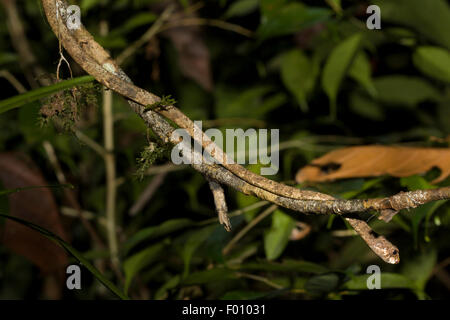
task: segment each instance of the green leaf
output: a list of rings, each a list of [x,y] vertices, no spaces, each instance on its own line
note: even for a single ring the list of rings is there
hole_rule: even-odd
[[[242,117],[260,118],[270,111],[282,105],[287,99],[286,95],[279,93],[268,96],[270,92],[274,92],[274,88],[270,86],[259,86],[245,90],[236,95],[224,89],[219,89],[217,93],[218,95],[218,103],[216,111],[219,118]]]
[[[185,278],[189,273],[191,259],[193,255],[200,245],[205,242],[208,237],[212,234],[216,227],[216,225],[213,225],[191,232],[182,251],[182,256],[184,263],[184,269],[183,278]]]
[[[414,282],[414,286],[417,296],[422,299],[425,296],[424,291],[426,285],[433,271],[433,269],[437,262],[437,251],[433,248],[428,248],[419,255],[413,259],[408,260],[404,265],[402,272],[402,274],[410,279]]]
[[[84,76],[75,78],[57,83],[53,85],[48,86],[33,90],[23,94],[17,95],[11,98],[0,101],[0,114],[13,109],[17,108],[35,101],[46,97],[62,90],[64,90],[83,84],[89,83],[94,81],[94,78],[91,76]]]
[[[385,119],[385,113],[381,105],[376,101],[375,101],[370,97],[360,90],[354,90],[350,95],[350,109],[356,114],[362,117],[370,119],[376,121],[381,121]]]
[[[382,20],[388,22],[392,22],[413,28],[418,32],[436,43],[440,44],[450,50],[450,33],[447,31],[450,30],[450,9],[447,1],[443,0],[429,0],[425,1],[419,0],[375,0],[374,4],[379,5],[382,13]]]
[[[7,64],[11,65],[13,63],[19,60],[17,54],[13,53],[6,52],[2,52],[1,54],[0,52],[0,65]]]
[[[440,93],[426,81],[420,78],[400,75],[391,75],[374,79],[375,86],[378,93],[377,100],[384,103],[395,105],[401,105],[411,107],[413,107],[419,103],[427,100],[436,101],[440,99]]]
[[[301,108],[305,113],[308,109],[307,98],[312,91],[314,87],[319,70],[319,65],[316,59],[312,61],[300,50],[295,49],[283,55],[281,62],[281,75],[284,84],[296,98]]]
[[[182,285],[188,286],[193,285],[200,285],[209,283],[213,283],[221,281],[225,281],[229,279],[235,278],[234,273],[232,270],[225,268],[218,267],[212,269],[193,273],[189,275],[184,279],[182,281]]]
[[[431,77],[445,82],[450,83],[450,55],[449,51],[438,47],[426,46],[421,47],[417,48],[413,55],[413,61],[415,66],[422,72],[427,75]]]
[[[409,191],[412,191],[424,189],[431,189],[436,188],[438,187],[431,184],[428,181],[422,177],[417,175],[412,175],[414,176],[405,177],[401,177],[400,182],[401,186],[406,187],[407,187]]]
[[[157,17],[156,15],[150,12],[143,12],[136,15],[129,19],[124,23],[120,26],[111,31],[110,34],[111,37],[126,34],[135,29],[136,28],[146,25],[148,25],[155,21]]]
[[[275,1],[279,3],[271,4],[266,1],[262,1],[266,3],[264,8],[263,6],[263,15],[261,23],[257,31],[258,38],[262,41],[273,37],[291,34],[316,23],[327,19],[331,14],[330,9],[309,7],[297,2],[290,3],[280,6],[280,1]]]
[[[0,214],[0,218],[1,217],[14,221],[29,228],[38,232],[55,243],[63,248],[70,254],[90,272],[98,280],[107,288],[121,299],[128,300],[128,296],[124,293],[102,274],[77,250],[58,236],[50,231],[35,224],[16,217],[11,216],[3,214]]]
[[[141,270],[155,262],[161,254],[168,243],[168,240],[149,247],[135,254],[124,261],[123,266],[124,271],[125,275],[125,292],[127,292],[134,278]]]
[[[162,300],[167,298],[167,291],[174,288],[178,286],[180,282],[180,275],[177,275],[168,280],[164,285],[159,288],[155,294],[154,300]]]
[[[325,0],[333,10],[334,11],[339,15],[342,15],[343,10],[341,4],[341,0]]]
[[[318,275],[311,278],[305,283],[305,289],[309,292],[314,295],[328,293],[334,291],[337,287],[339,283],[339,276],[333,273]]]
[[[381,289],[413,289],[415,285],[413,281],[407,277],[401,274],[393,273],[381,272],[380,275]],[[364,275],[360,275],[352,277],[351,279],[344,284],[344,288],[350,290],[368,290],[367,281],[371,274]]]
[[[269,262],[265,261],[248,263],[240,265],[239,268],[241,270],[249,270],[281,272],[295,272],[306,273],[319,274],[324,273],[329,271],[326,267],[307,261],[292,260],[286,259],[281,263]]]
[[[355,57],[353,62],[350,67],[349,72],[349,76],[361,84],[367,91],[371,96],[376,96],[376,90],[372,80],[371,72],[371,68],[369,60],[366,54],[361,51]]]
[[[327,60],[322,75],[322,86],[329,98],[330,102],[330,114],[332,118],[336,118],[336,103],[338,91],[342,81],[343,80],[352,61],[358,49],[361,38],[361,34],[357,34],[348,38],[336,47],[333,50]]]
[[[174,219],[166,221],[160,225],[146,228],[140,230],[127,240],[123,247],[124,255],[137,245],[145,241],[151,240],[185,228],[194,225],[194,221],[187,219],[184,218],[180,219]]]
[[[446,203],[446,200],[440,200],[433,202],[427,203],[417,208],[411,209],[409,213],[408,213],[411,217],[412,228],[415,247],[417,248],[418,246],[418,238],[419,228],[422,221],[426,216],[430,216],[431,215],[440,207],[445,203]]]
[[[270,229],[264,235],[264,245],[266,256],[268,260],[275,260],[281,255],[288,243],[290,234],[295,226],[295,220],[288,215],[287,215],[280,210],[276,210],[272,215],[272,225]]]
[[[259,2],[259,0],[238,0],[240,1],[233,2],[226,12],[224,16],[226,17],[224,18],[229,18],[239,16],[243,16],[248,14],[254,11],[258,8]]]

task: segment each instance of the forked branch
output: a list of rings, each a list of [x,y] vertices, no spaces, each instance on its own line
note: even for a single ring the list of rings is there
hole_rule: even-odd
[[[210,180],[220,184],[227,185],[247,195],[251,195],[271,202],[277,205],[303,213],[312,214],[336,214],[344,216],[347,220],[374,252],[388,263],[399,263],[398,249],[382,237],[375,236],[369,226],[362,220],[351,218],[347,215],[360,212],[375,211],[381,212],[380,218],[388,222],[398,211],[408,208],[413,208],[431,201],[450,198],[450,187],[401,193],[391,197],[361,200],[339,200],[325,194],[296,188],[279,183],[251,172],[229,160],[226,154],[185,115],[173,105],[151,110],[145,106],[153,105],[161,100],[158,96],[134,85],[129,78],[103,48],[99,45],[82,25],[77,29],[69,30],[66,25],[65,17],[57,13],[57,7],[66,9],[67,3],[63,0],[42,0],[44,10],[51,27],[61,42],[63,46],[77,63],[87,72],[108,88],[115,91],[127,99],[131,107],[160,138],[165,143],[179,144],[179,140],[172,134],[175,129],[164,118],[169,119],[181,128],[185,129],[194,140],[208,150],[214,150],[210,155],[221,164],[209,164],[204,161],[200,164],[192,164],[193,168],[203,174]],[[193,155],[202,158],[202,154]],[[194,132],[201,132],[199,136]]]

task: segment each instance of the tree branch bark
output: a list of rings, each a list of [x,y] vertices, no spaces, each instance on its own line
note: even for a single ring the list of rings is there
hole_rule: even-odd
[[[303,213],[314,214],[336,214],[345,216],[347,220],[374,252],[388,263],[399,263],[398,249],[382,237],[374,236],[369,226],[363,221],[348,217],[349,214],[374,210],[381,212],[380,219],[388,221],[400,210],[408,208],[413,208],[431,201],[450,198],[450,187],[428,190],[421,190],[410,192],[402,192],[391,197],[360,200],[339,200],[325,194],[296,188],[282,184],[250,172],[240,165],[232,163],[220,148],[214,146],[215,152],[210,156],[219,161],[220,165],[207,164],[204,160],[201,164],[192,164],[193,168],[219,184],[227,185],[245,194],[254,196],[271,202],[277,205]],[[96,78],[99,82],[123,96],[127,99],[131,107],[160,138],[163,142],[175,144],[180,143],[172,134],[174,129],[163,117],[172,121],[178,126],[186,130],[192,138],[206,148],[214,143],[194,125],[193,121],[174,106],[164,106],[151,111],[145,107],[154,104],[162,100],[157,96],[134,85],[129,78],[103,48],[99,45],[81,24],[80,29],[70,30],[66,27],[65,15],[57,14],[56,3],[61,8],[67,8],[67,3],[62,0],[42,0],[44,10],[50,25],[64,47],[77,63],[88,73]],[[194,133],[197,129],[200,133],[200,141]],[[201,154],[194,155],[202,158]]]

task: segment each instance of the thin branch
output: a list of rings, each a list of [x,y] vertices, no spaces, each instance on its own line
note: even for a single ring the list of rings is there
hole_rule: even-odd
[[[303,190],[282,184],[258,175],[247,170],[243,167],[230,161],[225,153],[215,145],[213,141],[194,125],[193,121],[174,106],[166,106],[149,111],[145,106],[152,105],[162,100],[155,95],[134,85],[128,77],[108,54],[92,37],[82,25],[78,30],[68,31],[63,20],[57,16],[54,0],[42,0],[43,5],[48,21],[56,35],[60,38],[64,47],[81,67],[107,87],[117,92],[128,99],[131,107],[164,142],[175,144],[180,143],[172,134],[174,129],[163,117],[167,118],[180,127],[186,130],[195,141],[204,147],[215,151],[211,156],[221,165],[211,165],[204,162],[200,164],[192,164],[193,168],[221,184],[228,185],[245,194],[255,196],[281,206],[303,213],[348,215],[352,213],[369,211],[373,210],[381,212],[380,218],[387,221],[401,209],[413,208],[431,201],[450,198],[450,187],[441,188],[430,190],[422,190],[406,193],[400,193],[391,197],[365,200],[338,200],[328,195],[307,190]],[[360,232],[369,232],[371,228],[361,225]],[[64,0],[57,0],[62,4],[67,6]],[[194,154],[194,156],[202,158],[202,154]]]
[[[118,65],[121,65],[126,59],[132,55],[141,47],[151,39],[156,34],[160,31],[163,25],[169,18],[174,11],[175,7],[170,4],[163,12],[160,16],[144,34],[136,41],[132,44],[127,47],[116,59]]]
[[[225,198],[225,196],[223,188],[218,183],[211,179],[207,178],[210,188],[214,198],[214,201],[220,224],[224,226],[225,230],[229,232],[231,231],[231,223],[228,216],[228,210]]]
[[[139,197],[133,206],[130,208],[129,213],[130,216],[134,216],[142,210],[147,204],[151,199],[160,186],[164,181],[165,178],[167,174],[167,172],[163,172],[158,174],[157,174],[148,185]]]
[[[209,19],[193,17],[191,18],[185,18],[168,23],[161,28],[160,32],[170,29],[178,27],[195,26],[205,26],[203,25],[219,28],[225,30],[234,32],[246,37],[252,37],[254,32],[238,25],[227,22],[222,20],[214,19]]]
[[[0,70],[0,77],[2,77],[6,79],[19,93],[24,93],[27,91],[23,85],[18,81],[16,77],[7,70]]]
[[[233,248],[239,240],[243,238],[250,230],[265,218],[275,211],[278,207],[276,205],[272,205],[255,218],[248,223],[223,249],[222,251],[223,255],[227,255]]]
[[[272,288],[280,290],[284,288],[284,287],[273,282],[268,279],[268,278],[260,276],[242,272],[238,272],[237,271],[236,276],[244,278],[252,279],[253,280],[264,283]]]
[[[103,146],[102,146],[88,136],[86,135],[81,131],[77,129],[75,129],[74,133],[76,134],[75,135],[81,142],[85,144],[93,150],[103,158],[105,158],[106,154],[108,153]]]
[[[106,205],[107,235],[112,264],[117,267],[119,266],[119,259],[118,254],[119,252],[116,225],[116,195],[117,191],[116,178],[116,167],[114,151],[114,130],[113,101],[112,91],[107,88],[103,88],[103,122],[104,144],[104,148],[106,152],[104,155],[104,159],[106,171]],[[106,22],[102,21],[100,25],[101,33],[106,36],[108,30],[108,26]]]

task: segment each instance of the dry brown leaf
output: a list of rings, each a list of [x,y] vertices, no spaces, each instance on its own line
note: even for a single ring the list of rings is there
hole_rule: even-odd
[[[299,170],[296,176],[296,181],[300,183],[305,181],[316,182],[321,182],[349,178],[371,177],[375,176],[388,175],[396,177],[406,177],[411,175],[424,173],[435,167],[441,169],[441,175],[431,183],[437,183],[447,178],[450,174],[450,149],[436,148],[426,148],[383,146],[358,146],[335,150],[321,157],[314,160],[308,165]]]
[[[30,229],[13,221],[7,220],[2,229],[0,235],[0,241],[12,251],[27,258],[39,267],[43,273],[62,272],[64,267],[68,264],[68,258],[66,252],[61,248],[37,232]],[[48,188],[40,188],[22,191],[9,195],[9,206],[10,210],[9,214],[34,223],[51,231],[60,236],[61,238],[66,239],[65,233],[63,227],[53,195]],[[41,186],[48,185],[38,168],[29,160],[24,155],[13,153],[2,153],[0,156],[0,179],[5,189],[12,189],[33,186]]]

